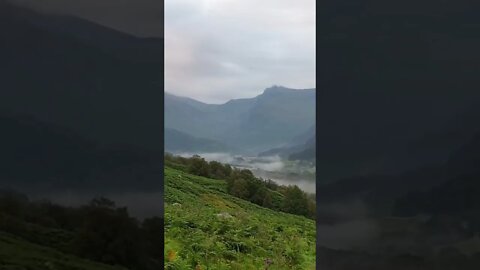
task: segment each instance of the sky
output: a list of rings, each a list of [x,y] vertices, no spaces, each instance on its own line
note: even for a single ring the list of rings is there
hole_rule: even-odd
[[[253,97],[262,93],[264,89],[274,85],[278,85],[298,89],[315,87],[315,0],[165,0],[165,91],[176,95],[190,97],[208,103],[223,103],[231,99]]]
[[[7,0],[13,3],[32,8],[38,11],[57,14],[67,15],[71,15],[89,20],[105,26],[119,30],[140,37],[159,37],[163,36],[163,0]]]

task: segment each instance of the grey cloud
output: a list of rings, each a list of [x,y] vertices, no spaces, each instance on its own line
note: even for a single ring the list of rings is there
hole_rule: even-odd
[[[165,85],[167,91],[180,95],[188,96],[212,103],[221,103],[233,98],[251,97],[257,95],[265,88],[274,84],[297,88],[306,88],[315,87],[315,0],[289,1],[267,0],[263,1],[207,0],[166,0],[165,5],[166,80]]]

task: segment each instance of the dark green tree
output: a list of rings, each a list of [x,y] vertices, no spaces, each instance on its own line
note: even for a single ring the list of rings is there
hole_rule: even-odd
[[[231,194],[234,196],[244,199],[248,199],[249,194],[248,187],[248,182],[242,178],[239,178],[235,180],[234,179],[233,184],[231,190]]]
[[[308,203],[308,199],[305,193],[297,186],[288,186],[285,191],[285,197],[282,209],[285,212],[294,214],[308,216],[309,212],[308,207],[309,207]]]

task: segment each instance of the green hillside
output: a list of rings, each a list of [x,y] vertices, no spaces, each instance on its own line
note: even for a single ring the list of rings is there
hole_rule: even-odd
[[[303,217],[270,210],[227,194],[225,181],[206,178],[189,174],[166,166],[164,171],[165,175],[165,269],[243,269],[264,269],[266,260],[272,261],[268,269],[315,269],[315,221]]]
[[[163,263],[161,259],[163,248],[163,219],[159,217],[151,217],[140,220],[130,216],[126,207],[117,207],[115,202],[103,197],[95,198],[85,205],[77,207],[62,206],[45,200],[30,200],[26,195],[13,191],[0,189],[0,269],[21,270],[98,270],[105,269],[156,270],[161,269]]]
[[[23,270],[35,270],[39,269],[52,270],[82,270],[86,269],[93,270],[125,270],[126,268],[120,267],[116,267],[94,262],[70,255],[67,255],[54,249],[30,243],[26,241],[7,233],[0,232],[0,269]]]

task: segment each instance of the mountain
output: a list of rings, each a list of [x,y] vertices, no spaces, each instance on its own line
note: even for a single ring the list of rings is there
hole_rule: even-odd
[[[315,161],[316,157],[316,137],[312,137],[308,139],[308,140],[303,146],[303,147],[300,151],[290,154],[289,157],[290,160],[302,160]]]
[[[45,266],[52,266],[67,270],[81,269],[102,270],[126,270],[126,268],[118,266],[113,266],[106,264],[95,262],[72,255],[61,252],[55,249],[32,243],[14,235],[0,231],[0,242],[2,246],[0,250],[0,257],[7,260],[2,262],[2,268],[7,269],[45,269]]]
[[[434,214],[433,210],[446,212],[455,207],[468,206],[468,202],[472,203],[471,207],[477,207],[477,203],[472,197],[480,187],[479,183],[476,179],[480,176],[479,166],[480,162],[480,133],[474,135],[472,139],[451,153],[445,162],[429,166],[422,167],[396,174],[377,174],[361,175],[345,178],[329,183],[321,184],[322,196],[319,200],[324,203],[343,203],[355,201],[362,201],[368,206],[372,215],[388,215],[393,213],[397,215]]]
[[[0,115],[0,131],[2,135],[0,158],[0,185],[14,188],[35,193],[41,191],[62,191],[66,190],[103,192],[105,191],[114,192],[126,191],[130,192],[159,190],[163,187],[157,183],[162,174],[161,161],[162,155],[156,151],[147,150],[130,145],[122,145],[118,144],[105,146],[85,137],[74,130],[35,119],[29,116],[17,115]]]
[[[217,141],[206,139],[194,137],[182,132],[172,129],[166,128],[164,132],[165,144],[165,151],[174,153],[185,152],[225,152],[229,150],[227,146]]]
[[[316,131],[316,126],[314,125],[310,127],[304,132],[299,134],[292,139],[289,144],[291,145],[295,145],[302,144],[306,142],[307,142],[314,137],[315,137]]]
[[[318,82],[321,96],[317,105],[318,154],[317,158],[319,214],[325,217],[317,232],[325,237],[317,245],[338,249],[330,252],[320,251],[320,266],[326,269],[476,269],[480,264],[478,257],[479,245],[472,245],[467,252],[457,247],[478,232],[478,202],[474,197],[478,192],[478,176],[471,176],[478,161],[474,142],[469,143],[478,128],[480,115],[471,109],[478,106],[480,99],[478,70],[480,66],[478,46],[479,36],[475,28],[479,23],[478,4],[471,1],[446,0],[440,3],[429,0],[415,1],[411,0],[390,2],[378,0],[341,0],[323,2],[317,17],[322,26],[317,44],[320,61],[316,71],[323,76]]]
[[[343,0],[321,9],[320,22],[323,27],[319,36],[320,60],[317,71],[323,76],[318,82],[321,96],[318,106],[317,128],[322,131],[318,136],[319,150],[319,177],[328,181],[357,174],[372,173],[380,171],[391,173],[431,163],[431,158],[405,163],[409,155],[397,161],[391,158],[406,149],[412,141],[417,141],[427,133],[437,131],[450,119],[463,113],[480,100],[480,93],[476,87],[480,82],[480,78],[473,70],[480,68],[480,54],[475,48],[479,39],[472,27],[480,22],[473,14],[475,9],[467,8],[466,1],[446,1],[441,5],[433,5],[433,1],[402,1],[390,6],[382,1],[353,1]],[[348,44],[356,44],[354,49]]]
[[[299,134],[291,139],[286,145],[264,151],[258,154],[260,156],[268,156],[277,155],[283,157],[287,157],[292,154],[305,150],[308,141],[315,138],[315,125],[306,130],[306,131]]]
[[[414,190],[396,199],[393,211],[395,215],[407,217],[423,214],[431,215],[435,217],[445,216],[456,217],[462,220],[457,223],[463,222],[468,224],[465,229],[468,229],[470,233],[476,233],[480,232],[480,220],[478,214],[480,211],[480,202],[478,195],[480,192],[480,183],[479,179],[480,175],[480,133],[474,136],[470,141],[451,154],[449,159],[445,166],[447,169],[448,181],[439,182],[427,190]]]
[[[43,14],[2,2],[0,10],[1,21],[0,26],[0,67],[2,95],[0,101],[0,109],[8,112],[31,115],[39,120],[68,127],[89,138],[104,144],[128,144],[151,149],[162,150],[162,128],[157,117],[162,114],[161,104],[163,99],[161,76],[163,65],[162,58],[153,55],[163,55],[163,42],[135,37],[77,18]]]
[[[133,61],[152,62],[156,62],[163,61],[163,50],[158,49],[163,46],[163,40],[159,38],[140,38],[82,19],[70,16],[55,14],[48,14],[37,12],[27,9],[16,8],[12,5],[4,4],[6,9],[15,12],[15,16],[20,20],[27,22],[33,26],[54,33],[65,35],[74,38],[80,42],[90,46],[102,49],[106,53],[111,54],[117,57]]]
[[[188,98],[180,97],[165,93],[165,126],[188,134],[219,141],[227,145],[242,149],[246,152],[258,152],[284,145],[295,137],[301,131],[306,130],[315,124],[315,89],[296,90],[278,86],[268,88],[259,96],[252,98],[232,100],[224,104],[206,104]]]

